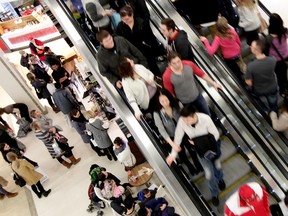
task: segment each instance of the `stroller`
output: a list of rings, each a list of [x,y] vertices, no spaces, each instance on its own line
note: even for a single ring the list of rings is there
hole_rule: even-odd
[[[97,216],[102,216],[104,211],[100,210],[106,207],[105,202],[100,199],[99,199],[95,193],[94,188],[97,184],[98,183],[100,174],[102,170],[104,170],[106,169],[95,164],[91,165],[89,173],[89,174],[91,178],[91,182],[88,188],[88,196],[90,200],[90,204],[88,205],[87,212],[89,212],[91,213],[95,210],[97,210]]]
[[[104,202],[105,201],[100,200],[96,195],[94,191],[95,184],[94,184],[91,182],[88,189],[88,196],[90,200],[90,204],[88,205],[87,212],[91,213],[95,210],[97,210],[97,216],[101,216],[103,215],[103,211],[101,209],[105,208],[106,206]]]

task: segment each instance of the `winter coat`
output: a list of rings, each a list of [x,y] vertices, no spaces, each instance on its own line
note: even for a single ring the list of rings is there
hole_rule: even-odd
[[[140,51],[132,44],[127,40],[124,38],[120,36],[116,36],[112,39],[114,39],[114,45],[115,51],[110,49],[105,49],[102,45],[100,48],[98,52],[96,58],[97,56],[98,65],[101,75],[105,76],[113,85],[119,80],[121,79],[118,73],[119,57],[122,56],[126,57],[133,60],[135,64],[141,64],[146,67],[148,67],[148,65],[146,59]]]
[[[117,27],[117,35],[121,36],[125,38],[130,42],[137,48],[139,49],[141,53],[145,56],[151,55],[153,56],[157,56],[157,48],[159,44],[156,38],[151,29],[150,24],[144,21],[143,19],[135,17],[134,20],[134,24],[132,29],[126,24],[124,22],[120,22]]]
[[[30,67],[30,68],[32,72],[36,77],[36,78],[44,80],[47,83],[49,83],[51,79],[50,75],[46,72],[44,68],[41,67],[37,64],[32,64]]]
[[[33,56],[32,54],[27,54],[26,57],[22,55],[20,60],[20,64],[24,67],[25,67],[29,70],[30,69],[29,58]]]
[[[149,106],[150,99],[148,90],[146,85],[142,80],[138,79],[132,79],[131,77],[127,77],[122,79],[122,85],[126,96],[130,104],[134,111],[136,116],[141,114],[141,112],[138,106],[139,105],[142,109],[146,110]],[[140,65],[136,64],[134,69],[137,74],[146,81],[153,80],[154,80],[154,74],[143,66],[144,65]],[[155,83],[154,82],[152,86],[156,87]]]
[[[179,30],[177,34],[173,38],[169,38],[168,41],[168,54],[170,51],[174,51],[180,54],[182,60],[187,60],[194,61],[194,56],[190,43],[188,39],[187,33],[183,30]]]
[[[64,114],[68,114],[71,110],[79,108],[78,107],[78,103],[69,90],[64,88],[65,89],[57,89],[55,93],[53,95],[53,99],[55,104]]]
[[[86,123],[79,122],[72,120],[71,122],[72,128],[73,126],[81,137],[84,143],[90,143],[90,137],[89,135],[85,133],[86,127]]]
[[[107,132],[108,128],[103,127],[104,123],[104,122],[97,118],[92,122],[90,124],[90,122],[86,124],[86,129],[90,131],[99,148],[104,149],[109,147],[113,144]]]
[[[34,166],[30,163],[25,160],[21,159],[17,159],[17,161],[13,161],[12,164],[12,168],[14,172],[15,172],[25,180],[27,185],[32,186],[30,185],[35,185],[36,183],[40,181],[40,180],[43,176],[43,175],[39,173],[34,170]],[[17,169],[17,162],[19,162],[19,166]]]
[[[114,148],[114,152],[118,160],[119,161],[125,166],[130,167],[134,166],[136,163],[136,159],[134,155],[132,153],[128,144],[129,143],[125,143],[125,147],[124,150],[117,154],[116,153]]]
[[[240,187],[240,189],[230,196],[226,202],[224,213],[225,216],[269,216],[270,214],[268,195],[264,188],[256,182],[252,182],[247,184]],[[257,197],[248,205],[243,201],[239,198],[241,193],[241,197],[245,196],[245,198],[252,197],[252,194]]]
[[[47,88],[47,86],[46,88],[47,84],[44,80],[36,78],[32,83],[31,81],[31,84],[35,89],[41,97],[47,99],[45,98],[49,98],[51,97],[50,93]]]

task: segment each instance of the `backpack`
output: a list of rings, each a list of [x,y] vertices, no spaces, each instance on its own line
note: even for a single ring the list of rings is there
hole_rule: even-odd
[[[91,182],[94,183],[98,182],[101,177],[102,173],[102,171],[105,171],[106,169],[102,167],[96,166],[93,167],[95,168],[91,167],[89,173],[89,174],[91,178]]]

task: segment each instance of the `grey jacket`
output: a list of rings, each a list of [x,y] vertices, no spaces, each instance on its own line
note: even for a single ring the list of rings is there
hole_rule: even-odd
[[[108,134],[107,129],[106,130],[103,126],[102,127],[103,123],[100,119],[96,119],[95,121],[91,123],[87,123],[86,125],[86,129],[90,131],[92,133],[93,137],[97,144],[99,148],[104,149],[109,147],[113,144]]]
[[[135,64],[141,64],[147,68],[148,68],[148,65],[146,59],[140,51],[126,39],[120,36],[116,36],[114,37],[114,41],[115,53],[113,50],[107,49],[105,49],[102,45],[100,48],[96,56],[97,57],[98,65],[101,75],[105,76],[113,85],[119,80],[121,79],[118,73],[118,69],[119,59],[120,56],[123,56],[133,60]]]
[[[175,108],[172,111],[173,115],[173,119],[163,110],[165,109],[161,109],[160,112],[154,112],[153,116],[154,116],[155,123],[162,137],[166,140],[169,138],[174,137],[175,129],[176,129],[176,125],[180,116],[180,108],[179,110]]]
[[[53,95],[53,98],[54,102],[59,109],[65,114],[68,114],[71,110],[79,108],[78,107],[78,103],[74,97],[72,95],[70,91],[64,88],[65,89],[56,89],[56,91]]]

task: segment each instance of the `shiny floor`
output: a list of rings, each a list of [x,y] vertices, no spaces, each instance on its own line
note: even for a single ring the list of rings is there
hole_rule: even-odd
[[[15,185],[12,179],[10,166],[1,158],[0,161],[1,170],[0,175],[6,178],[9,182],[8,186],[4,188],[12,192],[18,191],[19,195],[13,198],[6,198],[0,201],[0,216],[38,216],[63,216],[96,215],[96,211],[89,213],[86,210],[90,202],[88,198],[87,190],[90,182],[88,172],[90,165],[96,163],[107,168],[108,171],[116,175],[123,182],[127,182],[127,176],[120,162],[111,162],[105,157],[100,157],[87,145],[83,143],[80,137],[72,127],[71,129],[64,120],[64,115],[60,113],[56,114],[50,111],[48,116],[53,119],[53,123],[59,125],[63,128],[63,133],[69,140],[69,144],[75,147],[73,151],[75,156],[82,158],[81,162],[68,170],[57,161],[52,159],[42,142],[35,138],[33,132],[30,132],[27,137],[19,139],[27,146],[26,156],[31,159],[38,162],[41,168],[48,176],[48,180],[43,183],[45,189],[52,189],[51,194],[46,198],[39,199],[25,187],[21,189]],[[112,139],[116,136],[124,136],[114,121],[110,126],[109,130],[109,134]],[[167,191],[165,197],[175,208],[177,213],[184,215],[177,207],[177,204],[172,200]],[[159,185],[161,184],[155,173],[150,182]],[[103,210],[105,215],[109,216],[113,214],[110,207],[107,207]],[[134,196],[140,188],[133,188]]]

